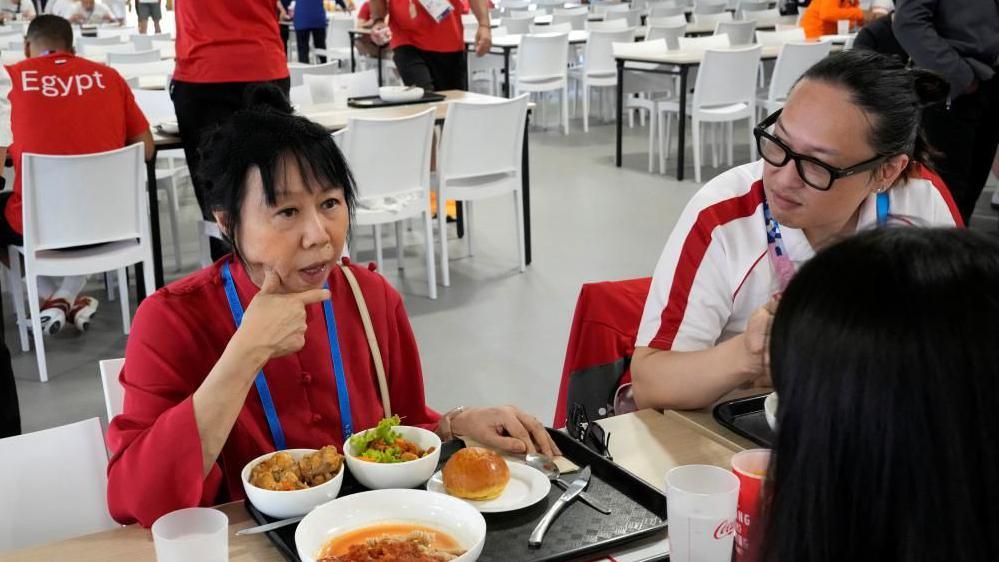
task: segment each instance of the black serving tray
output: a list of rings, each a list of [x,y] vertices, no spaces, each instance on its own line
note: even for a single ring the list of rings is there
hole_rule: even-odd
[[[563,492],[558,486],[553,485],[547,498],[533,506],[512,512],[484,514],[487,524],[487,538],[478,562],[547,562],[572,560],[584,557],[591,560],[600,554],[620,549],[625,544],[666,531],[666,500],[664,495],[621,467],[605,459],[560,431],[549,429],[551,436],[565,457],[581,467],[589,464],[592,471],[588,492],[605,503],[613,512],[606,516],[578,501],[572,502],[551,526],[541,548],[528,548],[528,537],[547,509]],[[265,533],[289,562],[300,562],[294,542],[296,524]],[[367,490],[354,480],[348,470],[340,492],[340,497]],[[265,524],[276,520],[260,513],[247,499],[244,505],[258,524]],[[452,442],[442,446],[441,465],[464,445],[459,442]]]
[[[713,409],[713,417],[723,426],[765,448],[771,448],[774,440],[775,434],[767,422],[764,411],[764,402],[768,394],[764,394],[721,403]]]
[[[397,106],[415,104],[438,102],[442,101],[446,99],[444,95],[433,92],[424,92],[423,97],[414,100],[404,101],[388,101],[382,100],[378,95],[349,98],[347,103],[350,107],[361,108],[373,108]]]

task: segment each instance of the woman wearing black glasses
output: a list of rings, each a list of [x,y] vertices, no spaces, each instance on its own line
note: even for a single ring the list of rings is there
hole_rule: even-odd
[[[845,236],[880,225],[959,226],[963,224],[947,189],[926,166],[929,150],[922,139],[919,125],[923,106],[946,101],[947,83],[933,74],[908,69],[889,57],[865,51],[847,51],[825,58],[806,72],[793,89],[783,109],[767,117],[754,130],[761,161],[734,168],[707,183],[690,201],[677,223],[659,261],[640,326],[632,366],[635,402],[641,407],[692,409],[707,406],[733,389],[748,384],[770,386],[764,348],[778,298],[798,268],[820,249]]]

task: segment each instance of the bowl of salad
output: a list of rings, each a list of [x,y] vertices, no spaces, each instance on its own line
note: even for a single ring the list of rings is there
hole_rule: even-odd
[[[433,432],[422,428],[402,425],[398,415],[380,421],[376,427],[353,435],[344,446],[344,455],[347,467],[359,483],[370,489],[402,489],[422,486],[435,472],[440,457],[441,439]]]

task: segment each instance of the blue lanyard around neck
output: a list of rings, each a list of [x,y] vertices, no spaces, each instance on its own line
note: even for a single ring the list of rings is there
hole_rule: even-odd
[[[768,253],[778,278],[780,288],[783,292],[794,273],[794,267],[783,241],[779,224],[773,216],[765,197],[762,204],[768,247]],[[879,192],[876,196],[877,227],[881,228],[887,225],[890,207],[890,200],[887,192]]]
[[[324,313],[333,366],[334,376],[337,388],[343,443],[352,435],[352,420],[349,396],[331,300],[327,299],[323,303]],[[276,450],[287,449],[285,436],[262,368],[254,381],[261,400]],[[239,299],[230,269],[230,261],[223,264],[221,273],[229,307],[237,329],[241,325],[244,311]],[[329,289],[328,283],[324,283],[324,287]]]

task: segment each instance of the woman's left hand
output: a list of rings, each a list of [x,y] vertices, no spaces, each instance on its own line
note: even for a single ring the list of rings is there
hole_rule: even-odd
[[[452,428],[456,436],[471,438],[487,447],[508,453],[520,455],[539,452],[549,456],[557,456],[561,454],[544,427],[537,419],[514,406],[502,406],[500,407],[470,408],[454,418],[452,422]]]

